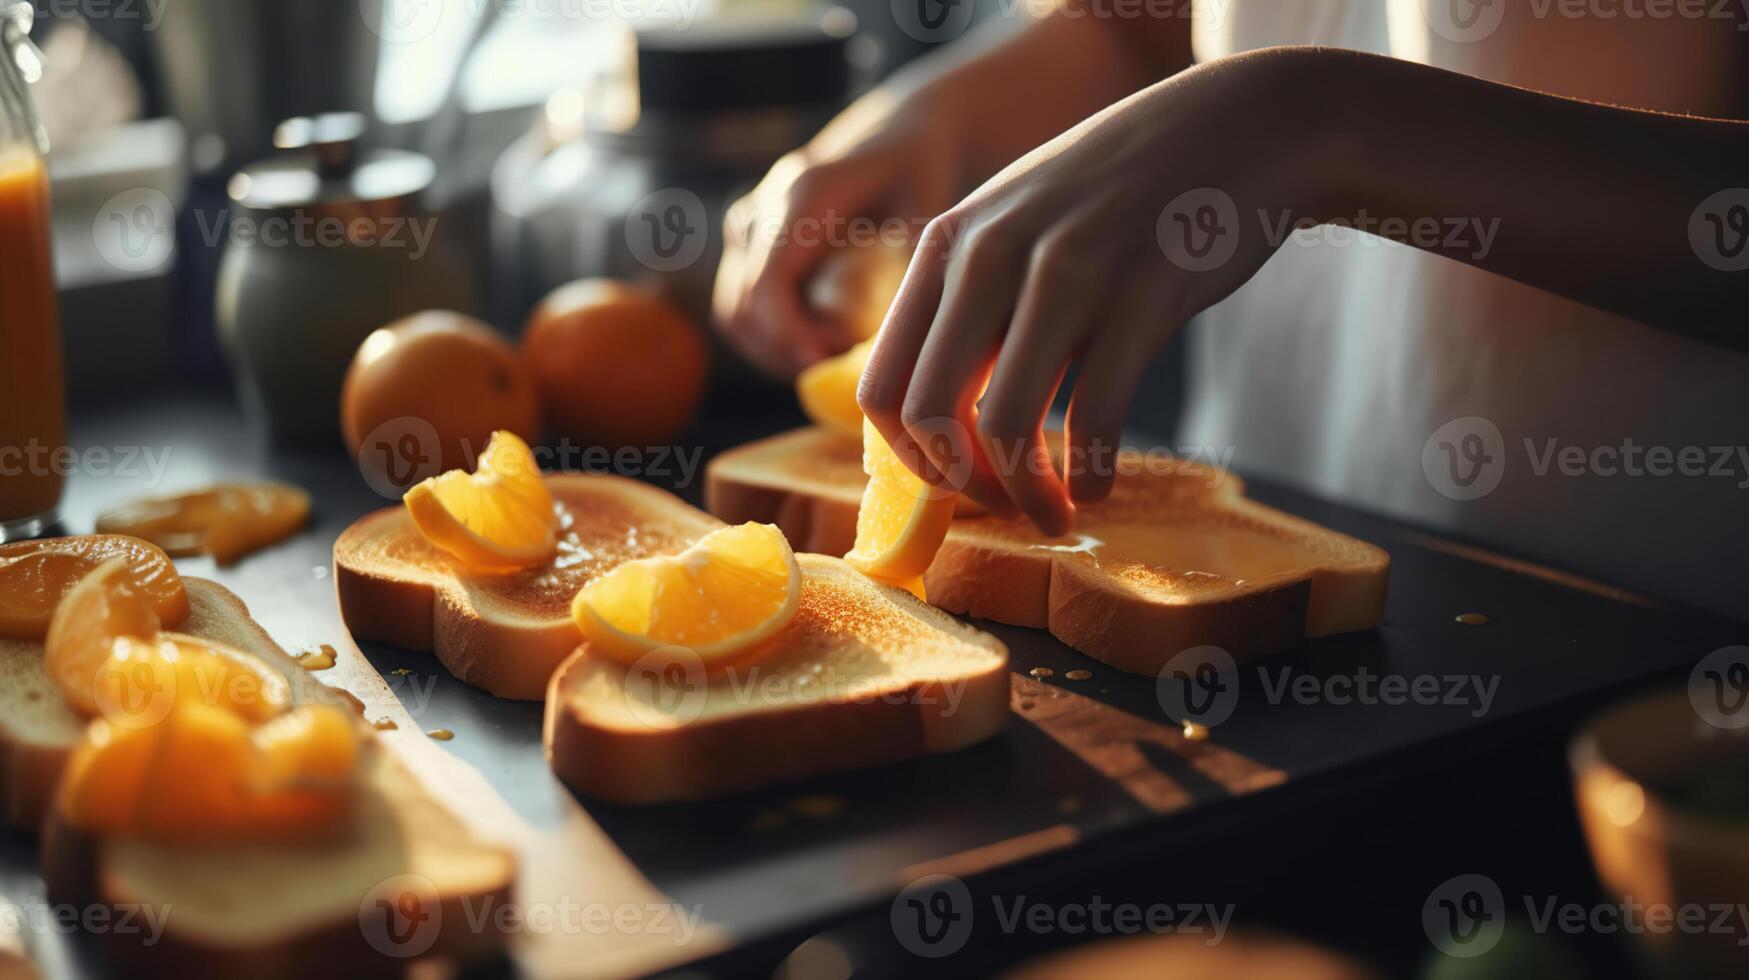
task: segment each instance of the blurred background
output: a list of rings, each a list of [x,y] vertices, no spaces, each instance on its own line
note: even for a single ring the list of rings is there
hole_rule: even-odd
[[[69,393],[77,404],[100,397],[115,384],[169,376],[221,383],[227,375],[213,307],[229,229],[237,212],[304,204],[292,183],[274,200],[249,199],[237,178],[259,168],[295,169],[295,151],[350,141],[322,182],[380,164],[348,188],[360,198],[395,199],[406,214],[434,216],[441,283],[371,312],[380,324],[411,310],[438,307],[473,313],[513,337],[536,302],[553,287],[584,276],[611,276],[655,287],[703,323],[725,205],[857,93],[933,45],[900,29],[885,0],[853,0],[844,4],[686,0],[38,0],[34,38],[43,50],[48,72],[32,91],[50,139],[56,258],[62,296]],[[640,209],[701,240],[674,257],[632,255],[624,229]],[[275,135],[284,119],[343,111],[359,116],[338,130]],[[305,294],[306,314],[340,315],[349,296]],[[271,290],[262,277],[246,276],[245,288]],[[310,180],[310,198],[337,193]]]

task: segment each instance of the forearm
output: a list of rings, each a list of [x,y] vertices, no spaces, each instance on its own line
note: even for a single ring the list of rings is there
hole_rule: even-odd
[[[1017,22],[1000,18],[981,26],[976,33],[923,59],[895,77],[892,85],[901,100],[920,104],[920,110],[942,114],[959,144],[971,184],[980,182],[1020,156],[1110,104],[1191,64],[1189,18],[1142,20],[1108,15],[1105,0],[1067,0],[1045,17]]]
[[[1644,323],[1742,350],[1749,350],[1749,332],[1741,313],[1749,304],[1749,272],[1722,271],[1719,246],[1691,241],[1691,221],[1707,236],[1719,233],[1697,209],[1717,192],[1749,183],[1749,124],[1624,109],[1541,94],[1382,57],[1325,51],[1331,71],[1318,89],[1336,117],[1331,130],[1336,145],[1329,217],[1364,218],[1390,237]],[[1716,210],[1727,252],[1740,236],[1728,207]],[[1749,234],[1749,210],[1735,216]]]

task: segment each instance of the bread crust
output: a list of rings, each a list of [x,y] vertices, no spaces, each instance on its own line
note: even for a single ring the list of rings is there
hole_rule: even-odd
[[[494,583],[485,579],[464,580],[441,554],[417,541],[417,533],[399,506],[366,515],[341,534],[334,545],[334,580],[343,620],[356,640],[379,642],[434,655],[454,677],[503,699],[538,701],[544,699],[549,679],[581,639],[571,616],[568,595],[536,607],[504,610],[485,607],[494,597]],[[615,475],[548,475],[547,484],[555,499],[580,512],[605,502],[628,508],[665,531],[669,541],[689,543],[723,524],[657,488]],[[384,543],[393,541],[400,550],[391,552]]]
[[[119,976],[153,978],[211,978],[215,980],[294,980],[321,976],[381,978],[405,977],[410,960],[388,955],[369,944],[357,908],[368,897],[361,894],[356,902],[342,901],[335,918],[258,945],[242,947],[208,943],[176,932],[174,905],[164,907],[164,930],[153,942],[149,931],[112,929],[99,938],[105,958]],[[123,881],[103,869],[104,840],[70,826],[52,809],[43,826],[40,868],[49,902],[83,908],[99,904],[114,909],[137,908],[153,899],[130,892]],[[495,887],[477,892],[438,894],[440,928],[430,947],[417,958],[447,957],[464,961],[479,961],[502,951],[508,939],[493,916],[485,916],[479,931],[470,927],[470,913],[478,918],[480,908],[499,908],[513,901],[515,876],[511,873]]]
[[[1383,616],[1390,558],[1384,550],[1245,499],[1242,481],[1229,475],[1194,493],[1193,502],[1203,512],[1294,539],[1317,542],[1342,558],[1206,596],[1168,599],[1130,587],[1081,556],[1053,552],[991,536],[978,522],[958,520],[923,578],[930,603],[951,612],[1022,627],[1046,629],[1070,647],[1127,672],[1154,676],[1180,651],[1200,645],[1217,645],[1239,662],[1291,649],[1306,638],[1369,629]],[[845,450],[827,432],[805,429],[766,439],[717,456],[707,470],[707,499],[714,514],[726,521],[765,520],[823,552],[842,554],[854,540],[855,508],[845,502],[859,497],[863,477],[838,458]],[[1182,483],[1161,489],[1161,511],[1184,505],[1187,499]],[[1119,480],[1154,480],[1144,469],[1139,476],[1120,475]]]
[[[801,555],[806,576],[850,575],[905,613],[942,632],[944,640],[973,641],[992,655],[975,671],[947,677],[918,677],[849,697],[761,708],[669,727],[615,724],[592,714],[588,700],[573,693],[573,675],[592,669],[618,670],[582,646],[551,679],[543,735],[549,763],[561,780],[580,794],[620,804],[642,805],[703,799],[813,775],[886,764],[971,745],[1001,731],[1010,715],[1010,681],[1006,648],[1000,642],[921,603],[904,591],[864,581],[839,560],[816,555]]]
[[[177,929],[173,902],[166,905],[162,933],[151,943],[149,931],[110,929],[100,938],[105,956],[118,976],[274,979],[314,976],[403,976],[409,961],[386,956],[370,946],[359,920],[357,900],[339,902],[333,920],[255,946],[206,943]],[[61,745],[24,744],[1,733],[8,811],[40,833],[40,869],[50,901],[82,907],[101,905],[116,911],[154,903],[154,897],[130,893],[125,884],[105,867],[105,840],[67,824],[53,805],[59,778],[76,745],[76,739]],[[293,690],[299,697],[357,703],[349,694],[322,685],[301,668],[250,615],[245,603],[222,585],[198,578],[186,578],[192,613],[177,629],[244,650],[295,682]],[[510,902],[516,879],[516,858],[506,849],[474,842],[472,846],[495,853],[505,872],[487,888],[438,895],[443,925],[426,956],[482,957],[502,948],[505,940],[492,920],[475,932],[461,903]],[[418,810],[406,819],[406,825],[431,826],[441,811],[450,838],[465,832],[385,749],[375,745],[370,751],[367,777],[397,814]],[[264,887],[263,901],[271,901],[271,887]]]

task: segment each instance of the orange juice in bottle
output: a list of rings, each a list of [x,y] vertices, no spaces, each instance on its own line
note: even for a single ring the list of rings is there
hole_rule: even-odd
[[[28,39],[31,5],[13,0],[0,0],[0,542],[42,533],[51,524],[61,493],[65,467],[66,422],[57,301],[53,272],[48,187],[42,133],[32,111],[24,81],[41,66]]]

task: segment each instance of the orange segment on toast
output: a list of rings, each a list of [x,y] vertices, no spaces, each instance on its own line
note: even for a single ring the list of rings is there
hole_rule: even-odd
[[[1020,626],[1047,628],[1064,643],[1120,668],[1152,675],[1183,648],[1215,644],[1239,660],[1290,648],[1304,638],[1371,628],[1382,615],[1390,559],[1382,549],[1245,499],[1242,480],[1221,471],[1159,455],[1126,451],[1117,456],[1118,479],[1108,500],[1079,508],[1076,534],[1048,539],[1023,520],[960,514],[924,575],[929,601],[947,610]],[[820,429],[806,429],[767,439],[717,456],[707,472],[707,497],[712,512],[730,521],[772,521],[804,549],[829,550],[847,547],[858,523],[853,502],[866,482],[849,463],[842,440]]]
[[[0,546],[0,637],[40,641],[47,635],[51,619],[62,599],[86,576],[110,559],[123,559],[134,587],[146,598],[157,621],[173,627],[188,615],[189,601],[182,579],[163,550],[142,539],[121,535],[94,535],[26,541]]]
[[[164,717],[174,701],[198,699],[223,707],[248,720],[263,720],[288,707],[292,696],[284,677],[259,659],[218,643],[189,636],[163,633],[152,597],[137,585],[127,559],[115,557],[82,579],[58,606],[43,649],[43,664],[66,704],[85,717],[104,717],[121,724],[142,727]]]
[[[518,437],[504,430],[494,433],[472,474],[455,469],[413,486],[402,501],[416,526],[426,539],[472,570],[485,572],[516,569],[544,563],[553,557],[559,521],[531,449]]]
[[[575,792],[619,803],[642,804],[697,799],[824,772],[883,764],[971,745],[1001,731],[1009,714],[1008,657],[1004,644],[897,589],[876,583],[835,557],[800,553],[801,584],[798,610],[781,642],[757,659],[708,671],[701,660],[643,661],[630,666],[585,645],[555,673],[548,694],[544,735],[552,768]]]
[[[240,841],[284,841],[333,836],[340,829],[352,803],[361,744],[357,720],[340,709],[323,705],[302,706],[259,727],[226,708],[195,701],[180,701],[159,723],[137,726],[96,720],[83,744],[74,753],[61,785],[60,812],[68,824],[90,833],[171,843],[223,844]]]
[[[856,538],[845,558],[855,568],[877,579],[900,586],[922,597],[921,579],[941,545],[954,518],[956,494],[930,486],[905,467],[872,422],[863,421],[863,467],[867,477],[856,522]]]
[[[0,639],[0,814],[8,824],[35,833],[51,807],[59,779],[73,748],[83,739],[90,717],[63,698],[62,686],[47,668],[45,642]],[[188,611],[176,624],[179,633],[160,635],[161,641],[194,638],[244,654],[280,681],[262,683],[260,692],[283,685],[299,701],[309,696],[342,697],[312,681],[298,689],[291,681],[300,674],[296,665],[250,617],[242,601],[218,584],[197,578],[182,579]],[[213,699],[238,690],[203,677],[192,686]],[[124,673],[113,679],[128,683],[117,692],[137,697],[152,690],[151,684],[135,684],[136,676]],[[91,683],[84,683],[87,704],[97,704]],[[156,712],[152,704],[134,701],[141,711]],[[74,690],[80,689],[82,673],[75,678]],[[150,683],[150,674],[137,677]]]
[[[843,354],[823,360],[803,370],[797,377],[796,384],[798,399],[805,413],[817,425],[852,439],[861,438],[863,415],[856,401],[857,387],[873,346],[872,341],[862,341]]]
[[[132,535],[152,542],[171,555],[211,554],[219,565],[228,565],[255,551],[285,539],[301,529],[308,519],[311,506],[309,495],[301,489],[282,483],[228,484],[133,502],[102,512],[95,523],[99,532]]]
[[[419,533],[405,507],[385,509],[360,519],[339,536],[334,548],[336,587],[344,620],[355,638],[433,652],[452,674],[499,697],[540,701],[552,672],[582,639],[570,609],[575,596],[587,583],[624,562],[659,555],[676,555],[724,524],[657,488],[619,476],[547,475],[545,485],[563,517],[552,561],[508,574],[470,575]]]
[[[170,700],[170,711],[146,725],[107,715],[89,723],[63,699],[46,666],[44,643],[0,639],[0,808],[9,824],[42,833],[41,868],[52,901],[80,906],[174,909],[158,929],[115,932],[105,938],[102,952],[117,976],[224,976],[401,975],[413,957],[471,958],[502,948],[507,936],[496,923],[471,924],[460,910],[510,902],[516,879],[515,852],[477,836],[419,782],[389,747],[378,748],[361,722],[352,696],[317,683],[267,635],[236,596],[212,582],[185,579],[187,609],[176,634],[157,633],[155,642],[123,637],[122,648],[172,647],[158,663],[187,663],[186,648],[229,651],[291,696],[291,703],[261,720],[238,708],[236,676],[218,680],[204,673]],[[372,941],[385,927],[366,914],[401,881],[417,882],[422,911],[442,911],[444,922],[417,930],[418,946]]]
[[[751,523],[712,532],[678,555],[653,557],[627,562],[588,583],[578,593],[572,607],[574,619],[594,650],[629,664],[661,646],[682,646],[708,666],[761,647],[788,626],[797,611],[801,578],[794,553],[780,531],[772,525]]]

